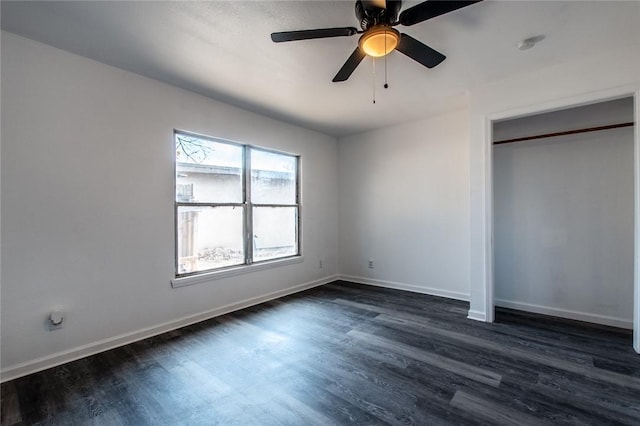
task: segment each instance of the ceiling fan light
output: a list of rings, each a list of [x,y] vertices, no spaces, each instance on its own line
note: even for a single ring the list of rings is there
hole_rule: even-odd
[[[395,49],[399,43],[400,33],[395,29],[388,27],[380,27],[369,30],[363,34],[359,41],[359,46],[368,56],[377,57],[383,57]]]

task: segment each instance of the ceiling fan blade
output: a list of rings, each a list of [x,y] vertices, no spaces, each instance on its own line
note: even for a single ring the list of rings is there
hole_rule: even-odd
[[[332,81],[337,82],[346,81],[354,71],[366,55],[358,46],[356,48],[336,75]]]
[[[399,43],[395,50],[400,52],[420,63],[428,68],[433,68],[442,62],[446,57],[445,55],[429,47],[417,40],[405,34],[401,34],[401,38]]]
[[[272,41],[278,43],[283,42],[312,39],[346,36],[351,36],[357,33],[357,29],[353,27],[344,27],[340,28],[335,28],[317,29],[296,31],[280,32],[272,33],[271,36]]]
[[[449,1],[427,0],[403,11],[400,15],[399,20],[400,23],[405,26],[410,26],[424,21],[476,3],[483,0],[459,1]]]

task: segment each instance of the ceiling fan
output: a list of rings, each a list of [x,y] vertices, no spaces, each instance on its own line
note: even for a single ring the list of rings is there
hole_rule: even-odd
[[[346,81],[364,58],[365,56],[382,57],[394,50],[401,52],[412,59],[429,68],[433,68],[446,58],[443,54],[429,47],[408,35],[399,32],[392,27],[399,25],[410,26],[476,3],[483,0],[461,1],[447,1],[427,0],[405,10],[398,16],[402,4],[402,0],[357,0],[355,4],[355,13],[360,23],[361,31],[354,27],[329,28],[271,33],[271,40],[275,43],[301,40],[347,36],[362,34],[356,48],[333,79],[333,82]]]

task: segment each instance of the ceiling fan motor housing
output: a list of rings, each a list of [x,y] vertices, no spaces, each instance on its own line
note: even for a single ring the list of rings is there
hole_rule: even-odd
[[[355,14],[360,23],[361,28],[365,31],[372,27],[381,25],[388,26],[396,22],[402,4],[402,0],[386,0],[386,8],[381,8],[375,5],[376,2],[369,0],[357,0],[355,4]]]

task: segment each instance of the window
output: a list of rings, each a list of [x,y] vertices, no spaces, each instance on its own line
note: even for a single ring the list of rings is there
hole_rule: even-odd
[[[176,239],[176,277],[189,275],[299,255],[299,231],[298,156],[290,155],[176,131],[175,135],[176,153],[175,204]]]

